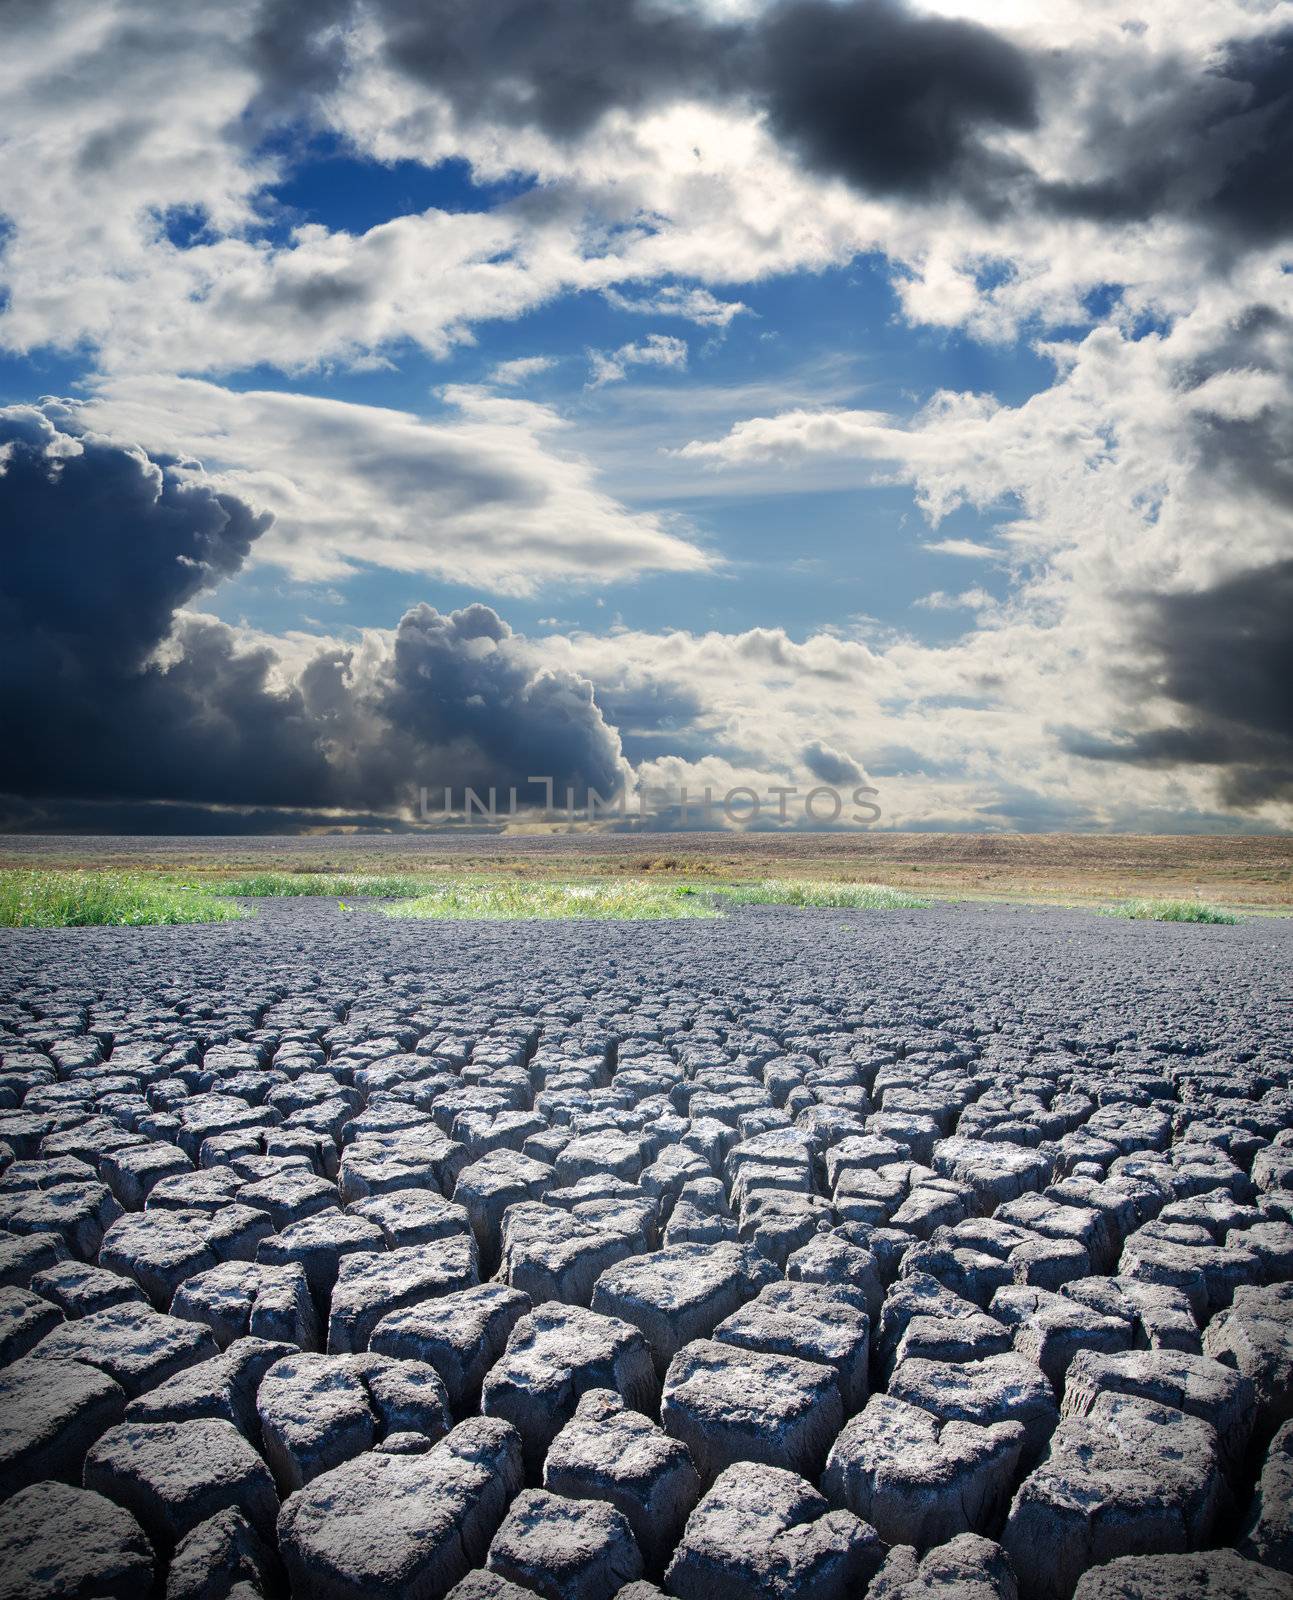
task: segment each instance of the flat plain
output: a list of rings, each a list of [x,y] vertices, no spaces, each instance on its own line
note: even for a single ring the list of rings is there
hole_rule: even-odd
[[[935,896],[1087,904],[1131,897],[1198,898],[1253,911],[1293,909],[1293,836],[1272,834],[1244,836],[914,833],[689,833],[645,835],[577,832],[443,833],[335,834],[175,838],[33,835],[0,837],[0,867],[71,866],[209,874],[249,871],[498,874],[543,878],[643,875],[702,882],[777,877],[879,881]]]

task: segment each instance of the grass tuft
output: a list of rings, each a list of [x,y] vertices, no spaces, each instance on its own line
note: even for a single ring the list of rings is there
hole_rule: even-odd
[[[404,919],[496,920],[562,919],[583,918],[641,920],[712,918],[718,914],[710,902],[686,886],[661,885],[622,880],[608,883],[580,884],[507,881],[463,882],[440,885],[417,898],[383,908],[386,916]]]
[[[875,910],[924,909],[933,904],[930,898],[881,884],[772,879],[719,890],[724,898],[732,903]]]
[[[1164,922],[1235,925],[1242,919],[1223,909],[1198,900],[1180,900],[1130,899],[1111,906],[1100,908],[1102,914],[1128,920],[1152,920]]]
[[[427,876],[364,874],[328,874],[297,872],[260,872],[236,876],[217,876],[205,881],[206,886],[219,894],[244,897],[270,897],[291,896],[333,898],[404,898],[425,894],[437,881]]]
[[[0,927],[148,926],[237,920],[246,915],[233,901],[192,886],[159,883],[156,879],[129,874],[101,872],[10,871],[0,872]]]

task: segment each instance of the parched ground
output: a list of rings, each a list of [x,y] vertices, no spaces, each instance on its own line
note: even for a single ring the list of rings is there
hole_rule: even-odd
[[[1293,920],[1265,917],[1234,928],[1115,922],[1080,911],[985,905],[882,914],[745,908],[720,921],[683,923],[412,923],[286,898],[243,923],[171,928],[4,931],[0,944],[0,1595],[329,1600],[646,1600],[663,1592],[683,1600],[912,1600],[935,1593],[1001,1600],[1288,1596],[1293,1581]]]
[[[500,834],[466,833],[175,838],[16,836],[0,837],[0,866],[104,866],[201,872],[257,870],[504,873],[543,878],[651,873],[678,879],[743,879],[781,876],[882,881],[938,895],[1083,904],[1129,897],[1202,898],[1239,908],[1274,909],[1293,907],[1293,838],[1287,835],[1203,836],[894,833],[877,831],[833,834],[701,833],[668,836],[547,832]]]

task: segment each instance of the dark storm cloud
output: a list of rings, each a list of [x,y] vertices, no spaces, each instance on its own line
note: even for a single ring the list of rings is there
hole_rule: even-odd
[[[1242,807],[1293,793],[1293,559],[1246,570],[1206,590],[1144,597],[1135,608],[1139,642],[1148,656],[1144,672],[1127,686],[1132,693],[1163,695],[1180,706],[1180,722],[1140,731],[1124,739],[1100,740],[1070,732],[1062,740],[1069,752],[1093,759],[1158,767],[1205,766],[1222,768],[1221,794],[1225,804]]]
[[[1034,72],[1026,54],[990,30],[968,21],[919,16],[892,0],[840,6],[831,0],[791,0],[771,10],[759,30],[757,88],[763,95],[773,130],[798,150],[809,165],[875,193],[925,194],[958,182],[973,198],[1000,164],[982,150],[977,136],[984,127],[1029,128],[1036,122]]]
[[[779,139],[813,170],[842,178],[862,191],[919,199],[954,193],[987,213],[1023,205],[1120,224],[1175,214],[1201,222],[1227,248],[1283,238],[1293,226],[1293,93],[1293,29],[1278,30],[1227,44],[1207,63],[1177,55],[1139,54],[1134,31],[1115,44],[1031,53],[979,22],[921,14],[898,0],[781,0],[746,18],[728,21],[651,0],[264,0],[251,63],[262,78],[260,117],[298,119],[345,75],[349,32],[362,19],[390,68],[448,100],[463,121],[537,128],[559,140],[585,134],[613,108],[635,112],[685,98],[754,105]],[[1072,172],[1041,180],[1018,161],[988,147],[992,133],[1032,129],[1048,111],[1077,102],[1083,119],[1069,150]]]
[[[642,679],[618,684],[606,683],[599,685],[599,701],[607,715],[625,732],[648,734],[664,734],[688,728],[701,716],[703,709],[701,698],[694,689],[668,680]]]
[[[262,120],[284,120],[303,113],[313,96],[334,89],[347,68],[347,32],[360,22],[379,30],[381,54],[392,69],[445,95],[463,118],[539,128],[560,139],[582,134],[613,106],[633,109],[690,92],[711,93],[742,44],[742,31],[639,0],[264,0],[252,38],[251,63],[264,83],[256,108]]]
[[[1129,115],[1097,110],[1086,130],[1086,151],[1102,175],[1080,181],[1066,180],[1042,186],[1038,193],[1047,204],[1066,213],[1112,222],[1135,221],[1166,213],[1197,219],[1212,228],[1227,244],[1266,243],[1289,235],[1293,226],[1293,29],[1285,29],[1227,45],[1215,63],[1203,69],[1179,57],[1156,62],[1143,70],[1126,101],[1137,108]]]
[[[1209,767],[1219,769],[1219,799],[1241,809],[1293,794],[1293,560],[1285,559],[1249,567],[1206,589],[1125,597],[1128,634],[1143,667],[1120,674],[1114,686],[1128,706],[1159,695],[1175,702],[1179,714],[1155,728],[1129,723],[1126,731],[1108,739],[1068,729],[1060,737],[1067,750],[1090,759],[1160,768]],[[1266,402],[1239,415],[1207,408],[1205,387],[1212,379],[1267,374],[1282,378],[1293,364],[1293,323],[1278,310],[1260,302],[1242,309],[1206,351],[1195,355],[1175,374],[1189,419],[1189,454],[1216,503],[1241,527],[1245,516],[1267,531],[1293,521],[1293,401],[1285,385],[1269,385]]]
[[[613,677],[598,682],[597,698],[605,716],[618,730],[625,758],[634,765],[669,755],[695,761],[714,754],[722,742],[706,721],[701,697],[690,687],[664,679],[617,680]]]
[[[568,672],[533,672],[511,648],[512,631],[492,609],[479,603],[445,616],[424,603],[404,614],[395,636],[393,657],[371,690],[371,701],[385,723],[416,752],[420,751],[456,786],[518,785],[521,800],[543,801],[544,789],[527,785],[531,775],[574,786],[581,796],[589,785],[608,795],[620,787],[621,761],[618,735],[603,719],[589,682]],[[426,773],[421,781],[435,782],[434,773]]]
[[[771,128],[810,166],[874,192],[923,195],[962,181],[970,192],[986,192],[978,166],[995,169],[978,144],[984,127],[1030,127],[1035,119],[1033,69],[1026,54],[985,27],[967,21],[918,16],[896,0],[784,0],[754,18],[726,23],[684,8],[638,0],[371,0],[365,3],[266,0],[257,37],[256,65],[266,80],[265,97],[295,103],[303,93],[326,88],[341,73],[345,21],[361,15],[380,29],[384,58],[394,70],[448,98],[462,119],[536,128],[559,140],[584,134],[610,109],[637,111],[679,99],[746,100],[766,111]]]
[[[326,767],[303,723],[299,697],[266,686],[272,659],[266,652],[236,653],[228,628],[174,614],[210,585],[236,572],[269,520],[230,495],[184,481],[174,464],[73,430],[57,404],[45,411],[18,406],[0,414],[0,527],[4,528],[0,604],[0,691],[7,715],[6,755],[23,793],[87,798],[104,796],[282,804],[326,783]],[[165,666],[151,658],[170,639]]]
[[[2,602],[13,612],[10,626],[28,630],[51,651],[90,658],[108,672],[137,667],[168,632],[173,612],[215,582],[236,572],[271,518],[251,511],[239,498],[185,482],[170,462],[82,434],[57,402],[0,411],[0,493],[3,497],[5,534]]]
[[[486,606],[472,606],[446,617],[419,605],[401,619],[390,654],[362,660],[348,649],[322,649],[292,683],[277,685],[273,652],[247,648],[226,624],[182,611],[205,589],[237,572],[270,519],[182,472],[178,465],[82,432],[65,407],[0,410],[0,694],[6,725],[7,791],[25,801],[145,803],[309,810],[332,807],[378,812],[408,805],[419,784],[523,785],[528,775],[551,775],[557,783],[613,789],[620,773],[619,739],[600,714],[589,683],[569,673],[535,673],[505,623]]]

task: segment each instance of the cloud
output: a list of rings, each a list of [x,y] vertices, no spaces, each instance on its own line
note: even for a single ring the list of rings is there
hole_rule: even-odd
[[[743,303],[715,290],[884,253],[907,318],[1002,339],[1033,320],[1053,326],[1089,321],[1086,293],[1122,284],[1129,306],[1173,315],[1238,254],[1269,254],[1288,228],[1286,187],[1266,179],[1289,164],[1288,32],[1281,15],[1216,0],[1166,24],[1152,12],[1138,29],[1112,28],[1104,6],[1048,6],[1044,27],[1028,8],[993,8],[994,26],[880,0],[785,0],[753,7],[680,8],[650,0],[595,7],[578,0],[484,0],[472,7],[408,0],[273,0],[207,17],[153,0],[54,1],[12,13],[0,83],[6,106],[0,212],[8,219],[0,339],[9,350],[92,348],[103,369],[208,373],[269,365],[287,371],[388,360],[407,340],[443,359],[486,321],[518,317],[569,293],[618,294],[621,305],[725,327]],[[478,181],[531,179],[524,193],[467,210],[390,215],[361,233],[292,221],[275,192],[322,133],[360,161],[465,162]]]
[[[410,609],[392,634],[373,633],[353,647],[326,643],[293,666],[269,646],[250,642],[219,620],[183,609],[210,584],[237,572],[269,527],[268,517],[174,462],[87,432],[60,411],[17,407],[0,411],[0,524],[8,531],[0,589],[0,697],[6,710],[9,791],[29,802],[177,803],[231,808],[358,811],[408,818],[420,785],[521,786],[532,774],[612,792],[625,774],[617,735],[600,714],[589,681],[560,667],[537,667],[494,610],[477,604],[444,616],[425,604]]]
[[[1171,588],[1146,588],[1110,607],[1106,572],[1080,565],[1062,548],[1031,589],[981,615],[970,635],[935,650],[896,635],[877,645],[821,633],[797,640],[781,629],[524,637],[479,603],[449,614],[414,605],[392,630],[368,630],[356,641],[258,637],[191,610],[210,585],[237,573],[272,531],[262,514],[196,469],[113,441],[56,407],[1,414],[0,524],[10,531],[0,586],[0,684],[10,735],[9,823],[168,825],[213,806],[212,828],[416,824],[418,787],[519,788],[521,804],[543,800],[531,774],[608,793],[624,782],[689,789],[849,783],[877,765],[884,826],[1161,826],[1165,817],[1214,818],[1216,786],[1259,827],[1288,816],[1287,631],[1293,556]],[[1198,329],[1156,359],[1187,368],[1206,403],[1246,415],[1242,394],[1219,390]],[[1130,385],[1115,361],[1105,390],[1080,373],[1083,402],[1097,407]],[[1146,526],[1175,538],[1174,512],[1161,507]],[[1107,548],[1145,551],[1115,523]],[[1056,518],[1062,501],[1033,512]]]
[[[688,357],[688,348],[685,340],[657,333],[648,335],[644,342],[626,344],[611,352],[589,351],[591,374],[588,387],[597,387],[624,380],[631,366],[652,366],[670,369],[685,369]]]
[[[236,572],[270,520],[233,496],[181,476],[173,462],[73,431],[40,412],[18,406],[0,413],[4,473],[0,474],[0,520],[8,531],[0,590],[0,694],[7,709],[10,784],[29,794],[79,798],[155,798],[276,805],[327,793],[326,769],[305,723],[299,694],[270,689],[266,651],[237,652],[230,631],[220,623],[176,614],[207,586]]]
[[[172,836],[212,835],[221,836],[345,833],[357,829],[367,832],[409,832],[417,826],[413,821],[384,813],[340,812],[323,809],[240,806],[180,802],[40,799],[0,791],[0,834],[47,833]]]
[[[262,71],[291,95],[299,91],[299,58],[329,64],[340,79],[337,25],[362,19],[384,68],[444,97],[459,122],[533,129],[559,142],[585,137],[613,111],[637,116],[677,101],[752,99],[779,134],[816,167],[876,192],[927,193],[983,158],[975,140],[979,127],[1027,128],[1035,118],[1033,69],[1026,52],[976,22],[922,15],[893,0],[785,0],[737,19],[634,0],[607,7],[580,0],[488,0],[467,10],[415,0],[371,0],[365,8],[272,0],[261,30],[277,41],[275,53],[262,55]]]
[[[1094,169],[1092,176],[1068,176],[1040,185],[1041,200],[1061,211],[1102,221],[1138,220],[1165,213],[1205,222],[1221,251],[1286,238],[1293,232],[1293,201],[1287,183],[1272,180],[1272,173],[1286,173],[1293,164],[1293,28],[1286,27],[1229,41],[1204,65],[1184,55],[1154,57],[1123,49],[1110,65],[1121,90],[1089,124],[1077,161]]]
[[[1287,674],[1288,565],[1293,559],[1293,482],[1287,444],[1293,433],[1293,308],[1288,277],[1255,268],[1162,329],[1102,327],[1079,339],[1043,346],[1056,380],[1014,405],[979,394],[940,393],[906,419],[864,410],[799,407],[737,422],[721,438],[695,440],[675,457],[741,475],[739,481],[818,489],[826,463],[869,462],[886,481],[909,482],[932,523],[964,505],[995,512],[994,542],[1013,582],[999,601],[981,590],[928,597],[925,604],[970,607],[974,622],[964,636],[933,648],[892,633],[861,654],[856,644],[751,637],[615,641],[643,674],[695,690],[712,750],[739,750],[776,771],[794,771],[808,726],[822,743],[872,760],[901,749],[881,780],[886,823],[1042,818],[1050,808],[1076,826],[1163,827],[1165,817],[1216,819],[1225,807],[1243,807],[1248,826],[1289,826],[1288,725],[1280,723],[1280,685]],[[841,675],[839,691],[811,693],[804,667],[808,648]],[[577,641],[571,658],[598,678],[597,649]]]
[[[989,152],[978,137],[984,129],[1031,129],[1037,118],[1033,64],[1025,52],[999,34],[963,19],[923,16],[892,0],[840,5],[830,0],[786,0],[768,12],[757,32],[758,82],[772,128],[819,171],[840,176],[869,193],[923,196],[957,186],[973,201],[994,199],[988,183],[1016,166]]]
[[[531,671],[524,657],[511,648],[512,631],[492,609],[478,603],[444,617],[424,603],[405,614],[396,631],[390,656],[361,697],[361,706],[372,705],[382,720],[413,747],[425,767],[444,772],[452,785],[519,787],[522,802],[541,803],[545,791],[527,780],[550,775],[561,789],[570,784],[581,797],[590,785],[608,796],[620,788],[626,777],[617,732],[605,722],[588,680],[560,670]]]
[[[693,440],[676,450],[682,460],[693,460],[717,468],[753,463],[794,463],[831,455],[879,458],[895,455],[902,446],[890,416],[874,410],[817,410],[797,409],[770,417],[755,417],[735,422],[726,436],[715,440]]]
[[[986,610],[998,604],[995,597],[985,590],[977,586],[957,594],[950,594],[941,590],[933,591],[916,599],[913,604],[920,608],[938,611],[965,609],[976,611]]]
[[[207,484],[183,480],[172,457],[152,460],[141,450],[121,447],[70,425],[60,409],[17,406],[0,411],[0,489],[6,508],[4,599],[12,609],[11,626],[34,627],[54,655],[96,655],[110,668],[136,669],[167,633],[174,612],[206,588],[237,572],[273,519]]]
[[[951,538],[935,541],[928,541],[923,544],[922,548],[930,552],[956,556],[969,559],[981,559],[1000,560],[1002,552],[995,548],[969,539]]]
[[[749,308],[740,301],[722,301],[704,287],[667,284],[646,295],[635,296],[612,289],[604,291],[604,298],[614,309],[640,314],[676,316],[703,326],[725,328],[738,316],[749,312]]]
[[[485,0],[469,9],[421,0],[372,0],[365,6],[305,6],[298,0],[271,0],[261,32],[275,39],[275,54],[262,53],[261,71],[289,97],[299,92],[302,57],[342,77],[343,29],[368,30],[368,50],[384,69],[446,99],[460,125],[505,125],[566,143],[585,138],[612,113],[638,117],[681,101],[752,102],[776,133],[812,167],[876,194],[924,195],[946,186],[982,187],[974,166],[999,165],[978,142],[979,129],[1028,128],[1035,122],[1035,70],[1028,52],[979,23],[918,13],[897,0],[783,0],[735,18],[630,0],[607,9],[573,0]],[[282,48],[294,36],[296,52]]]
[[[850,757],[825,745],[820,741],[813,741],[802,750],[802,759],[812,776],[828,785],[839,786],[865,783],[865,775],[861,767]]]
[[[1264,177],[1287,153],[1293,122],[1285,92],[1293,32],[1236,7],[1213,5],[1191,23],[1110,31],[1099,7],[1051,8],[1046,24],[993,7],[993,28],[978,17],[930,14],[894,0],[785,0],[726,13],[631,0],[610,8],[569,0],[485,0],[469,11],[411,0],[305,5],[299,0],[269,0],[257,34],[275,47],[258,51],[263,94],[299,108],[303,87],[323,106],[364,66],[396,83],[413,84],[445,105],[460,140],[477,130],[509,130],[566,148],[578,147],[618,116],[637,121],[675,105],[749,106],[807,167],[870,194],[920,200],[951,192],[990,216],[1020,202],[1100,221],[1139,221],[1159,213],[1182,216],[1259,241],[1281,235],[1291,220],[1286,199]]]
[[[610,108],[633,111],[707,87],[722,68],[713,53],[738,41],[736,28],[711,22],[703,13],[629,0],[610,5],[587,4],[585,0],[493,0],[467,8],[418,0],[381,0],[368,14],[377,18],[384,60],[394,69],[449,99],[461,119],[537,128],[557,138],[572,138],[588,132]],[[319,33],[312,7],[288,0],[277,9],[294,13],[307,35]]]
[[[1127,704],[1170,702],[1178,720],[1146,728],[1120,739],[1100,740],[1069,733],[1068,746],[1076,754],[1097,760],[1165,768],[1196,766],[1219,769],[1223,802],[1244,809],[1274,798],[1293,798],[1293,628],[1293,558],[1242,571],[1204,589],[1138,597],[1132,604],[1132,624],[1148,659],[1127,687]]]
[[[1228,714],[1208,678],[1226,672],[1205,606],[1239,620],[1291,557],[1289,188],[1288,9],[1218,0],[1146,10],[1133,29],[1103,0],[1057,0],[1045,9],[937,0],[917,11],[882,0],[695,5],[366,0],[225,7],[216,18],[151,0],[53,1],[6,16],[1,339],[18,351],[53,343],[99,363],[85,399],[41,412],[56,439],[9,438],[18,482],[88,487],[59,455],[119,487],[77,517],[123,548],[117,505],[137,512],[141,548],[108,568],[68,534],[65,577],[18,565],[5,682],[36,698],[24,731],[48,781],[75,785],[74,753],[52,766],[39,716],[61,717],[94,785],[124,750],[133,764],[112,782],[236,792],[395,807],[410,774],[452,759],[485,776],[524,748],[508,707],[573,732],[570,758],[601,771],[621,714],[633,759],[800,775],[807,749],[906,752],[886,776],[885,813],[915,826],[1062,813],[1080,824],[1214,814],[1219,783],[1253,825],[1287,824],[1282,734],[1260,715]],[[635,507],[682,502],[687,494],[908,483],[932,524],[965,506],[994,514],[993,548],[957,538],[918,547],[1003,563],[1012,588],[937,650],[892,631],[873,645],[772,629],[539,641],[434,614],[350,643],[260,639],[193,612],[210,585],[257,562],[324,584],[371,563],[503,594],[713,568],[682,523]],[[381,365],[410,347],[441,360],[470,345],[477,327],[581,295],[627,315],[671,317],[742,336],[747,285],[844,264],[869,251],[888,259],[901,317],[995,341],[1026,337],[1054,375],[1026,398],[942,391],[907,414],[863,410],[844,387],[729,403],[671,381],[678,408],[621,452],[522,397],[535,357],[495,369],[494,389],[448,388],[429,417],[278,392],[223,389],[192,374]],[[353,232],[291,216],[277,194],[319,134],[360,163],[459,161],[482,187],[470,208],[393,215]],[[462,683],[466,745],[401,685],[400,653]],[[1273,630],[1254,621],[1236,674],[1269,678]],[[598,353],[616,381],[664,334]],[[102,634],[102,685],[81,645],[84,613]],[[585,442],[618,472],[612,486],[573,450]],[[477,691],[460,657],[488,656]]]
[[[203,461],[206,480],[273,513],[273,526],[256,545],[254,560],[275,563],[302,580],[337,579],[365,564],[485,586],[497,593],[528,593],[549,580],[602,582],[648,570],[702,571],[710,559],[647,512],[632,512],[597,487],[588,464],[551,446],[564,424],[548,407],[463,386],[443,391],[448,416],[432,422],[406,412],[276,391],[234,391],[195,379],[140,377],[101,382],[88,402],[65,402],[65,413],[103,431],[165,453]]]
[[[526,383],[531,378],[551,369],[557,363],[554,357],[536,356],[511,359],[497,364],[491,369],[490,380],[497,384],[509,387]]]

